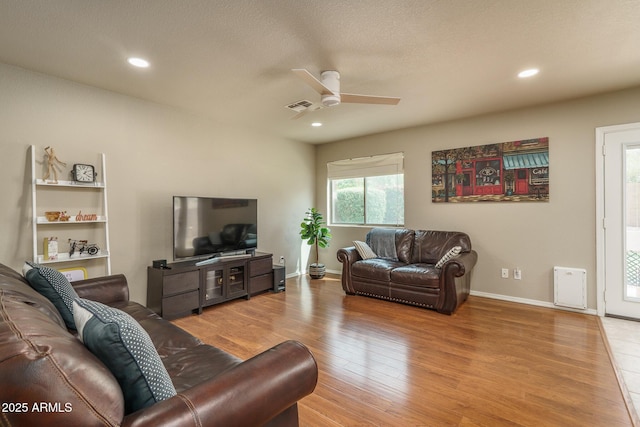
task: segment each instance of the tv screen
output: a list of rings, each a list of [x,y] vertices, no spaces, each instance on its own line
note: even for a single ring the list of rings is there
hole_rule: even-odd
[[[209,257],[226,253],[234,253],[257,248],[257,199],[242,199],[199,197],[173,196],[173,203],[174,261]]]

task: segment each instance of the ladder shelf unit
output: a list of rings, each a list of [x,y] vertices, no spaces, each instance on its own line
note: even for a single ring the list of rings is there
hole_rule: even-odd
[[[95,167],[99,181],[87,183],[65,180],[44,180],[37,177],[36,146],[30,145],[31,167],[31,182],[33,253],[33,262],[41,264],[53,264],[53,268],[64,269],[69,266],[76,267],[75,263],[81,265],[103,263],[104,274],[111,275],[108,213],[107,180],[105,153],[98,154],[98,163]],[[72,253],[67,243],[71,240],[83,240],[87,233],[92,235],[89,248],[95,239],[99,249],[94,255],[84,247]],[[44,237],[54,235],[57,239],[57,233],[66,237],[58,240],[58,254],[52,260],[45,257],[43,243]],[[69,219],[50,221],[44,213],[48,211],[61,212],[66,211],[61,206],[70,203],[80,210],[67,212]],[[82,214],[95,209],[98,213],[93,213],[87,218]]]

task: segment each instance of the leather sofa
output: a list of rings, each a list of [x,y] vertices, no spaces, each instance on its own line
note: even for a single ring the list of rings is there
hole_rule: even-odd
[[[362,259],[355,246],[339,249],[336,256],[342,264],[342,286],[347,295],[362,295],[434,309],[441,313],[451,314],[469,297],[471,274],[477,260],[477,253],[472,248],[469,236],[461,232],[422,230],[398,229],[387,234],[390,239],[394,239],[395,254],[391,256]],[[455,246],[460,247],[460,253],[447,261],[439,269],[435,265]],[[371,244],[371,235],[379,229],[373,229],[367,234],[366,243]],[[371,249],[375,252],[373,245]]]
[[[206,426],[298,426],[297,401],[313,391],[317,381],[317,365],[312,355],[304,345],[294,341],[286,341],[246,361],[206,344],[139,304],[130,301],[126,277],[119,275],[74,282],[73,286],[79,297],[96,301],[121,310],[133,317],[149,335],[176,389],[177,395],[126,415],[120,386],[110,371],[91,353],[74,333],[68,330],[59,312],[49,300],[31,288],[22,275],[0,263],[0,375],[2,379],[0,425],[5,426]]]

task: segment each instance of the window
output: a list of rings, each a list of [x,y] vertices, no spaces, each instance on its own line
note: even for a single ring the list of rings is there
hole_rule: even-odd
[[[404,186],[403,153],[393,154],[354,159],[344,160],[328,163],[329,196],[330,206],[330,223],[334,224],[402,226],[404,222]]]

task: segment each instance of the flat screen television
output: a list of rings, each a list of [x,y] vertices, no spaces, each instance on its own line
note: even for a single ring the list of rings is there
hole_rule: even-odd
[[[175,261],[194,259],[203,259],[221,255],[255,251],[257,247],[257,199],[252,199],[173,196],[173,247]]]

